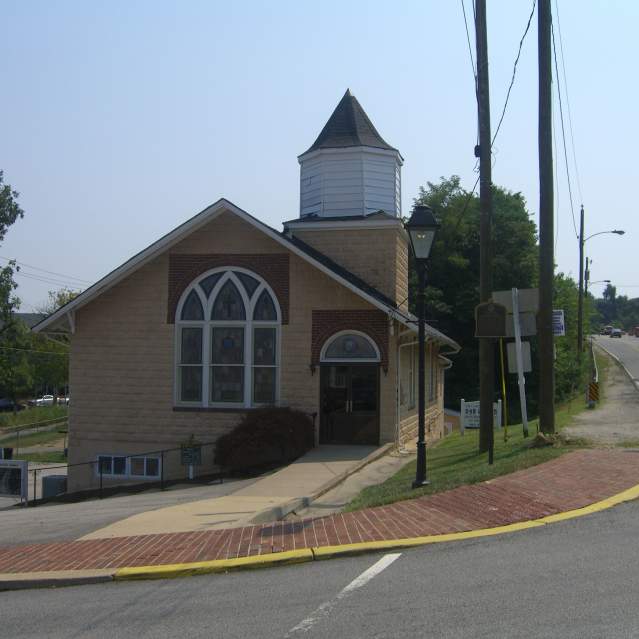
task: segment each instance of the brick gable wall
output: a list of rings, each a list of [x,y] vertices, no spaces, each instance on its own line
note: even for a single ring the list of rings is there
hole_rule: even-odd
[[[355,330],[366,334],[375,342],[379,349],[381,358],[381,365],[385,372],[389,369],[389,318],[381,310],[313,310],[312,319],[311,367],[319,365],[320,353],[325,341],[337,332],[349,330]]]
[[[254,272],[263,278],[270,285],[278,299],[282,315],[282,324],[286,325],[289,321],[289,253],[279,254],[170,254],[169,259],[167,323],[173,324],[175,320],[175,314],[178,302],[183,292],[192,282],[198,276],[211,269],[221,267],[241,267]]]

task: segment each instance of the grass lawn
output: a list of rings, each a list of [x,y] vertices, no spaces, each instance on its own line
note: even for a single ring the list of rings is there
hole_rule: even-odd
[[[57,464],[66,464],[67,460],[62,451],[53,451],[49,452],[24,454],[20,454],[14,459],[25,460],[31,462]]]
[[[55,406],[50,406],[34,407],[23,410],[17,413],[0,413],[0,430],[4,429],[10,430],[27,425],[55,419],[66,417],[69,411],[66,406],[53,405]]]
[[[64,439],[64,433],[58,432],[58,427],[54,430],[37,432],[24,435],[21,434],[19,438],[15,435],[13,435],[6,439],[3,437],[0,441],[0,446],[7,447],[17,448],[21,449],[37,445],[43,445],[60,440]]]
[[[381,484],[364,489],[344,510],[351,511],[413,498],[426,494],[448,490],[464,484],[473,484],[529,467],[555,458],[567,452],[585,446],[584,442],[577,441],[536,448],[529,446],[537,432],[537,421],[529,422],[530,437],[524,439],[521,424],[508,428],[509,439],[504,443],[503,430],[495,430],[495,441],[494,464],[490,467],[487,462],[487,453],[478,453],[478,431],[466,431],[465,435],[455,433],[438,442],[427,449],[427,463],[430,486],[412,490],[411,484],[415,476],[416,461],[409,463],[396,474]],[[583,397],[567,403],[556,411],[556,425],[558,430],[570,422],[573,416],[585,409]]]

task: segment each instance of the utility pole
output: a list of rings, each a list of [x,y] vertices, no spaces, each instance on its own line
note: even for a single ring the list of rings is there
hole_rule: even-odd
[[[579,246],[579,278],[578,301],[577,336],[577,354],[578,362],[580,365],[582,360],[583,338],[583,316],[584,294],[584,213],[584,208],[581,204],[580,217]]]
[[[539,124],[538,136],[539,156],[540,201],[539,208],[539,301],[538,324],[540,372],[539,407],[539,421],[541,433],[551,434],[555,432],[555,417],[554,402],[555,396],[554,341],[552,321],[554,272],[553,167],[552,144],[552,80],[551,57],[551,0],[539,0],[538,5]]]
[[[477,89],[479,145],[475,155],[479,157],[480,165],[480,303],[489,302],[492,292],[492,245],[491,236],[492,214],[491,139],[487,34],[486,11],[486,0],[477,0],[475,13],[477,72]],[[494,438],[493,427],[494,369],[494,346],[491,338],[479,338],[480,423],[479,451],[489,451],[489,463],[492,463]]]

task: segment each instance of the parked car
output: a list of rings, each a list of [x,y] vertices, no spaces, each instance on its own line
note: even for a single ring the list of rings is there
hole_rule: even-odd
[[[35,399],[35,405],[38,406],[50,406],[54,404],[54,399],[53,395],[44,395],[40,398]]]
[[[613,328],[610,334],[610,337],[613,338],[620,338],[622,337],[622,333],[621,329],[617,328]]]
[[[69,405],[70,401],[70,397],[67,397],[61,396],[56,398],[56,403],[59,405]]]
[[[0,412],[10,412],[24,410],[25,406],[14,401],[8,398],[2,398],[0,401]]]

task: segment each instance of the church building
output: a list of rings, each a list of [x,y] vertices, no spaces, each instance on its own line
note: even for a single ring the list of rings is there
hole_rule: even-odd
[[[70,376],[69,465],[112,458],[104,478],[159,479],[161,459],[158,455],[142,456],[145,452],[179,447],[192,435],[201,442],[212,442],[235,426],[244,412],[263,405],[289,406],[314,416],[316,444],[401,444],[417,435],[417,323],[408,309],[408,237],[401,220],[401,153],[382,138],[355,97],[348,90],[313,144],[298,159],[300,166],[300,215],[285,222],[280,232],[226,199],[220,199],[143,250],[38,324],[33,331],[70,334]],[[444,370],[451,365],[445,354],[460,350],[453,340],[427,324],[426,366],[427,437],[440,438],[444,430],[443,403]],[[69,490],[96,485],[90,466],[69,467]],[[165,461],[164,478],[180,472]],[[212,448],[203,451],[203,464],[211,463]]]

